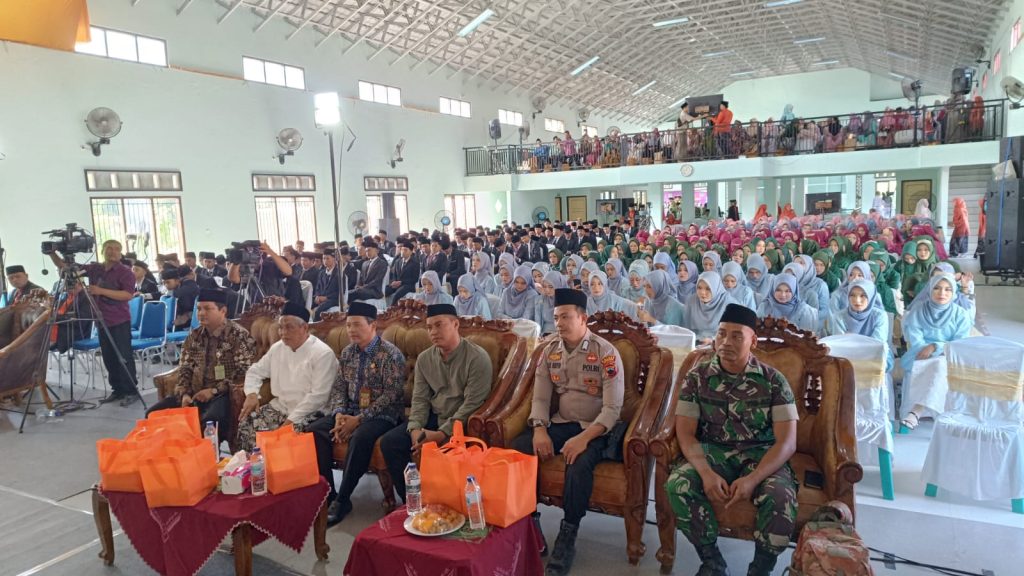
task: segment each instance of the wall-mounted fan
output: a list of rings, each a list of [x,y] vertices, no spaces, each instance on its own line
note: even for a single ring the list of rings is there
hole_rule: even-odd
[[[453,215],[450,211],[445,210],[441,210],[436,213],[434,218],[435,228],[445,231],[454,224]]]
[[[531,127],[529,123],[524,121],[522,125],[518,128],[520,140],[520,145],[526,139],[530,136],[531,131]]]
[[[101,156],[101,145],[110,144],[111,139],[119,133],[122,127],[122,123],[117,113],[108,108],[103,107],[99,107],[90,111],[85,120],[86,125],[91,134],[97,137],[99,141],[89,142],[85,143],[91,150],[94,156]]]
[[[303,142],[303,138],[300,132],[294,128],[284,128],[278,134],[276,140],[278,145],[281,150],[276,156],[280,164],[284,165],[286,156],[293,156],[295,151],[299,149]]]
[[[542,96],[538,95],[531,98],[531,106],[533,111],[531,115],[531,119],[535,119],[537,115],[542,113],[546,107],[546,99]]]
[[[589,118],[590,111],[585,107],[577,110],[577,126],[586,123]]]
[[[397,163],[404,160],[403,156],[403,152],[406,142],[404,138],[397,143],[393,152],[391,158],[388,162],[391,168],[395,168]]]
[[[1010,105],[1011,109],[1019,109],[1024,98],[1024,83],[1012,76],[1005,76],[1001,82],[1001,88],[1005,93],[1007,98],[1011,103]]]
[[[368,215],[362,211],[353,211],[348,218],[348,228],[350,233],[354,236],[364,236],[369,227]]]
[[[621,133],[621,129],[617,126],[610,126],[607,131],[607,136],[614,138],[618,137]]]
[[[549,218],[550,211],[546,207],[542,206],[536,206],[531,215],[531,219],[533,223],[538,224],[542,223]]]

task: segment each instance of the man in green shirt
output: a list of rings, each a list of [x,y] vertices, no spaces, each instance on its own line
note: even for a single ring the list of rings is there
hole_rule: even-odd
[[[468,419],[485,401],[490,393],[492,381],[492,365],[489,354],[482,348],[459,335],[459,320],[455,307],[449,303],[427,306],[427,331],[432,345],[417,357],[409,421],[387,432],[381,439],[381,450],[399,497],[405,501],[404,469],[424,443],[430,442],[445,443],[451,435],[455,421],[462,421],[464,426]]]
[[[778,555],[789,545],[797,514],[797,483],[788,461],[796,449],[798,415],[793,392],[782,373],[759,361],[751,352],[756,342],[754,313],[741,305],[731,303],[724,312],[714,341],[715,351],[711,358],[698,364],[687,374],[677,403],[675,427],[677,439],[685,459],[676,464],[665,485],[679,528],[695,548],[702,562],[697,576],[728,576],[726,564],[717,546],[718,525],[712,503],[723,505],[727,509],[742,501],[751,501],[756,509],[754,561],[748,567],[747,576],[771,576]]]

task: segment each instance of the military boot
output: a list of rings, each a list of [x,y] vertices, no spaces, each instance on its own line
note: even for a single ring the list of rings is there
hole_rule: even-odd
[[[725,560],[716,544],[713,544],[697,548],[697,552],[702,564],[695,576],[729,576]]]
[[[747,576],[771,576],[773,570],[777,561],[777,555],[767,550],[757,547],[755,551],[755,556],[748,568]]]
[[[531,516],[536,529],[541,538],[542,543],[542,547],[540,551],[540,557],[546,557],[548,553],[548,547],[542,529],[540,522],[540,512],[533,512]]]
[[[579,526],[574,524],[570,524],[564,520],[561,523],[560,530],[555,542],[551,557],[546,567],[545,576],[564,576],[568,574],[574,561],[575,551],[575,543]]]

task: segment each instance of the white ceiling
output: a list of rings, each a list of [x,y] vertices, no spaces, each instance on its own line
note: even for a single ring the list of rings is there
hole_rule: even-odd
[[[289,35],[316,33],[318,45],[341,37],[345,52],[364,44],[374,49],[370,59],[390,66],[399,65],[452,77],[461,72],[473,83],[503,92],[547,97],[548,102],[588,108],[614,118],[642,122],[658,122],[671,113],[669,106],[685,96],[717,93],[732,81],[849,66],[885,76],[895,73],[922,79],[927,93],[947,93],[952,69],[987,54],[985,44],[1005,12],[1007,0],[807,0],[772,8],[753,0],[566,0],[550,1],[509,0],[216,0],[224,9],[221,22],[241,8],[252,10],[260,19],[257,31],[274,18],[282,18],[296,29]],[[496,14],[463,39],[456,33],[488,7]],[[569,72],[595,55],[601,60],[576,77]],[[688,16],[689,22],[655,29],[654,22]],[[657,83],[637,96],[631,94],[654,79]],[[813,38],[825,39],[799,44],[794,41]],[[179,12],[193,1],[184,0]]]

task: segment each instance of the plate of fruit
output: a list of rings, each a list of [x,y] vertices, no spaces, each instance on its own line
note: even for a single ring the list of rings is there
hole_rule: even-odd
[[[421,512],[407,518],[404,523],[406,531],[415,535],[427,537],[443,536],[457,531],[463,526],[466,520],[465,516],[445,505],[435,504],[425,506]]]

